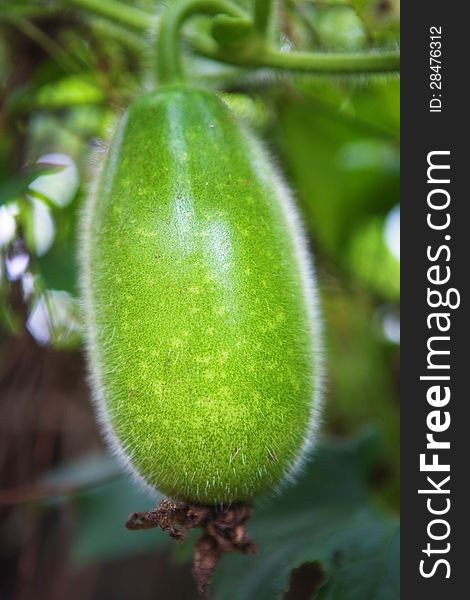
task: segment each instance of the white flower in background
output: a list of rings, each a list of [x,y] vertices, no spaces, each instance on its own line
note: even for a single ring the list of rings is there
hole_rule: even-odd
[[[41,201],[34,198],[30,198],[33,214],[33,226],[34,248],[35,251],[38,256],[42,256],[49,250],[53,243],[55,236],[55,226],[50,209]]]
[[[67,291],[46,290],[37,300],[34,304],[28,318],[26,325],[27,329],[39,344],[43,345],[52,344],[56,346],[66,346],[74,342],[80,334],[80,326],[78,315],[77,301]]]
[[[10,281],[17,281],[21,279],[27,268],[29,264],[29,255],[25,252],[18,252],[11,255],[7,255],[5,258],[5,264],[7,276]]]
[[[15,202],[11,204],[0,206],[0,247],[6,246],[14,237],[16,230],[16,223],[15,218],[18,213],[18,207]]]
[[[78,170],[72,158],[67,155],[60,153],[51,153],[41,156],[36,163],[43,164],[41,163],[63,166],[63,169],[55,173],[40,175],[30,184],[29,188],[34,191],[50,199],[56,206],[63,207],[70,203],[76,194],[79,184],[79,175]]]
[[[398,260],[400,260],[400,206],[396,205],[387,215],[384,227],[384,236],[386,244],[393,256]]]
[[[395,344],[400,344],[400,319],[398,314],[392,311],[389,311],[384,314],[383,319],[383,329],[384,337],[389,341]]]

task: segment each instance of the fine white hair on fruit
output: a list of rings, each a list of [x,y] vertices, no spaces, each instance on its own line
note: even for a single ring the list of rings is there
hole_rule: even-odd
[[[88,376],[96,418],[104,440],[111,453],[115,456],[120,466],[155,502],[159,496],[158,491],[145,480],[135,468],[132,463],[132,454],[117,437],[110,422],[109,414],[104,399],[102,365],[100,361],[97,340],[97,330],[93,308],[92,293],[93,285],[88,258],[90,254],[90,236],[93,226],[92,219],[105,163],[110,157],[108,145],[101,141],[96,143],[89,159],[91,177],[88,187],[88,194],[82,210],[81,219],[81,227],[79,233],[79,254],[78,258],[81,265],[80,290],[85,317],[85,342],[88,366]],[[124,113],[115,130],[113,144],[119,144],[126,124],[126,113]]]
[[[313,373],[313,384],[314,390],[308,428],[299,451],[294,453],[292,464],[273,492],[280,492],[286,484],[294,483],[306,464],[316,444],[322,422],[322,417],[325,375],[324,362],[323,331],[323,324],[318,293],[317,281],[312,253],[309,249],[305,229],[291,192],[284,180],[274,159],[260,140],[243,126],[246,140],[251,147],[256,158],[255,167],[260,178],[264,179],[269,186],[276,190],[277,194],[294,248],[295,255],[299,269],[310,329],[309,332],[314,356]],[[267,175],[264,166],[268,161],[271,166],[271,173]]]
[[[285,483],[294,482],[316,441],[321,420],[323,377],[322,325],[314,268],[302,222],[291,194],[272,158],[259,140],[241,125],[246,146],[250,151],[253,167],[260,181],[264,183],[274,202],[278,203],[283,216],[286,229],[289,234],[287,244],[292,244],[288,251],[293,254],[297,265],[307,320],[308,336],[312,358],[311,372],[307,375],[309,384],[313,389],[307,431],[300,431],[292,447],[282,480],[273,491],[279,491]],[[155,497],[155,489],[138,473],[133,464],[133,455],[125,439],[119,439],[113,429],[110,412],[105,403],[103,384],[108,373],[104,372],[98,342],[96,315],[94,311],[93,285],[90,260],[91,233],[93,228],[93,216],[97,202],[98,188],[108,189],[117,168],[114,157],[101,149],[97,154],[101,155],[100,165],[95,165],[95,175],[81,220],[80,262],[82,266],[81,279],[82,297],[85,305],[86,325],[86,342],[93,399],[99,424],[109,447],[127,472]],[[126,126],[127,112],[121,118],[112,143],[119,147]],[[175,481],[185,486],[188,478],[176,473]],[[248,496],[250,491],[246,481],[235,492],[241,491]],[[253,479],[264,478],[260,470]],[[214,482],[206,480],[206,487],[214,486]],[[106,159],[106,171],[102,171]],[[107,342],[112,343],[112,335]],[[199,486],[196,491],[199,496]]]

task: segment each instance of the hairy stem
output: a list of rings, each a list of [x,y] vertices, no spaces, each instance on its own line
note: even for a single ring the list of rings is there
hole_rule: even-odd
[[[299,52],[281,52],[274,50],[267,50],[260,60],[264,66],[273,68],[320,73],[372,73],[392,71],[398,71],[400,64],[400,53],[395,51],[383,52],[357,53],[321,53]]]
[[[115,0],[67,0],[68,4],[94,13],[112,20],[116,22],[140,31],[148,31],[156,18],[142,10]]]
[[[267,31],[269,26],[272,4],[272,0],[254,0],[254,23],[255,29],[262,38],[266,38]]]
[[[212,39],[195,34],[191,39],[191,43],[196,53],[221,62],[255,68],[266,68],[310,73],[351,74],[399,72],[400,56],[399,51],[375,51],[367,53],[346,53],[282,52],[268,48],[254,56],[223,52]],[[196,13],[213,15],[222,13],[237,17],[246,17],[245,13],[237,6],[226,0],[184,0],[174,2],[171,15],[167,13],[166,18],[170,20],[170,27],[164,39],[159,41],[159,69],[162,79],[181,78],[181,66],[178,37],[182,23],[189,17]],[[95,13],[136,30],[144,32],[148,30],[156,19],[144,11],[124,4],[116,0],[68,0],[69,4]],[[166,57],[170,59],[169,68],[164,64]],[[259,14],[258,28],[264,22]]]
[[[183,24],[189,17],[198,14],[211,15],[224,14],[234,17],[246,17],[245,13],[236,5],[228,0],[181,0],[169,6],[161,18],[159,34],[157,40],[157,75],[159,83],[168,83],[183,80],[183,72],[181,62],[180,31]]]
[[[346,74],[377,73],[398,72],[400,65],[400,51],[378,51],[350,53],[304,52],[283,52],[267,47],[255,56],[223,53],[211,40],[199,38],[193,41],[194,48],[199,54],[218,61],[230,64],[254,68],[264,68],[311,73]]]

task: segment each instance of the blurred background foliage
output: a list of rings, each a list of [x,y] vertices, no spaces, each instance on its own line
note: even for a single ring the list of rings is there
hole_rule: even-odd
[[[77,217],[92,174],[120,111],[150,83],[151,37],[82,8],[87,2],[0,0],[0,597],[8,599],[112,599],[195,598],[189,565],[192,539],[176,547],[160,531],[128,532],[122,526],[129,512],[151,508],[154,502],[124,476],[105,452],[93,417],[84,371],[76,267]],[[299,482],[276,497],[260,500],[250,529],[261,547],[258,557],[225,556],[215,579],[214,598],[229,599],[265,598],[358,600],[398,598],[398,535],[397,531],[399,446],[399,80],[397,76],[351,77],[314,76],[242,70],[188,54],[188,73],[195,82],[222,91],[228,103],[262,136],[295,192],[315,254],[325,321],[325,351],[328,369],[323,441]],[[282,49],[329,51],[398,47],[399,9],[396,0],[285,0],[279,3],[276,27]],[[162,2],[143,0],[128,3],[158,16]],[[195,19],[185,35],[208,30],[207,19]]]

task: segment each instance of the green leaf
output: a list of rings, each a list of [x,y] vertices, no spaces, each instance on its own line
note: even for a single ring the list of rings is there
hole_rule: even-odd
[[[340,265],[345,266],[345,259],[352,233],[372,217],[385,215],[397,202],[399,194],[398,148],[394,134],[394,116],[379,117],[374,114],[359,92],[347,94],[327,85],[319,86],[315,97],[312,89],[310,97],[304,96],[301,101],[281,96],[279,103],[278,135],[283,157],[307,223],[313,233],[317,244]],[[373,93],[378,97],[384,91],[380,86]]]
[[[358,552],[358,561],[337,568],[329,583],[318,593],[317,600],[354,600],[360,599],[389,600],[396,600],[400,597],[399,584],[399,527],[392,527],[389,533],[384,530],[382,538],[377,537],[378,529],[368,529],[371,536],[369,540],[364,539],[363,547],[367,552],[360,558],[362,553]],[[367,535],[367,531],[362,532]]]
[[[43,483],[58,489],[76,490],[81,490],[95,486],[116,478],[120,476],[120,472],[115,460],[106,455],[100,453],[86,455],[75,461],[64,464],[50,471],[43,479]]]
[[[1,182],[0,189],[0,205],[17,198],[26,192],[29,186],[38,176],[56,173],[62,171],[64,167],[60,165],[55,165],[44,163],[37,163],[27,167],[20,173]]]
[[[394,370],[399,357],[396,351],[388,351],[383,338],[382,324],[379,323],[378,314],[372,301],[366,294],[355,292],[344,287],[330,286],[323,302],[326,335],[325,343],[326,355],[335,358],[328,363],[329,396],[325,408],[325,421],[333,431],[355,433],[366,425],[373,426],[379,431],[383,452],[381,467],[386,475],[384,482],[387,501],[396,505],[398,500],[399,438],[400,427],[397,383]]]
[[[47,499],[48,504],[62,502],[65,497],[72,510],[73,517],[71,551],[72,559],[78,563],[94,562],[99,560],[123,558],[132,555],[147,553],[165,548],[169,542],[169,537],[160,530],[144,531],[128,531],[124,525],[131,511],[151,510],[159,502],[127,476],[123,474],[115,459],[102,453],[92,453],[77,460],[62,465],[50,471],[42,480],[42,484],[53,492]]]
[[[79,563],[93,562],[98,560],[123,558],[128,556],[147,553],[165,548],[170,542],[170,538],[160,530],[134,531],[127,530],[124,525],[130,513],[136,511],[153,509],[157,502],[149,498],[148,494],[138,487],[130,477],[123,476],[116,480],[78,494],[74,499],[75,519],[72,546],[72,559]]]
[[[48,109],[50,110],[79,105],[95,105],[103,103],[104,99],[103,91],[92,81],[90,81],[83,77],[71,75],[45,84],[39,87],[35,87],[31,85],[26,85],[16,90],[9,97],[6,105],[7,111],[11,114],[15,114],[25,111],[31,111],[41,109]]]
[[[346,259],[350,270],[357,278],[367,284],[371,290],[390,300],[398,301],[400,292],[400,262],[391,253],[385,242],[383,231],[384,223],[382,219],[376,217],[371,219],[355,231],[351,238],[351,242]]]
[[[232,555],[224,557],[216,574],[214,586],[214,598],[224,600],[271,600],[282,598],[294,581],[293,571],[306,564],[305,575],[316,578],[311,583],[317,585],[317,593],[313,597],[324,600],[390,600],[398,598],[398,523],[394,516],[381,513],[370,504],[368,485],[370,470],[378,458],[377,438],[372,434],[347,443],[325,442],[319,449],[314,459],[296,485],[286,490],[281,498],[273,499],[257,508],[249,526],[249,532],[259,545],[259,553],[254,557]]]
[[[40,272],[44,279],[46,287],[49,289],[63,290],[75,295],[78,290],[77,276],[75,262],[75,247],[73,239],[58,240],[44,256],[38,258],[37,262],[39,266]]]
[[[76,198],[68,205],[55,213],[56,235],[52,246],[45,255],[36,258],[39,270],[45,281],[45,286],[49,289],[64,290],[74,295],[78,295],[78,281],[76,261],[77,250],[76,246],[77,242],[77,203],[80,199],[80,191]]]
[[[217,42],[222,46],[228,46],[241,42],[239,41],[245,42],[253,32],[253,27],[252,22],[248,19],[231,17],[226,15],[216,15],[212,21],[212,35]]]

